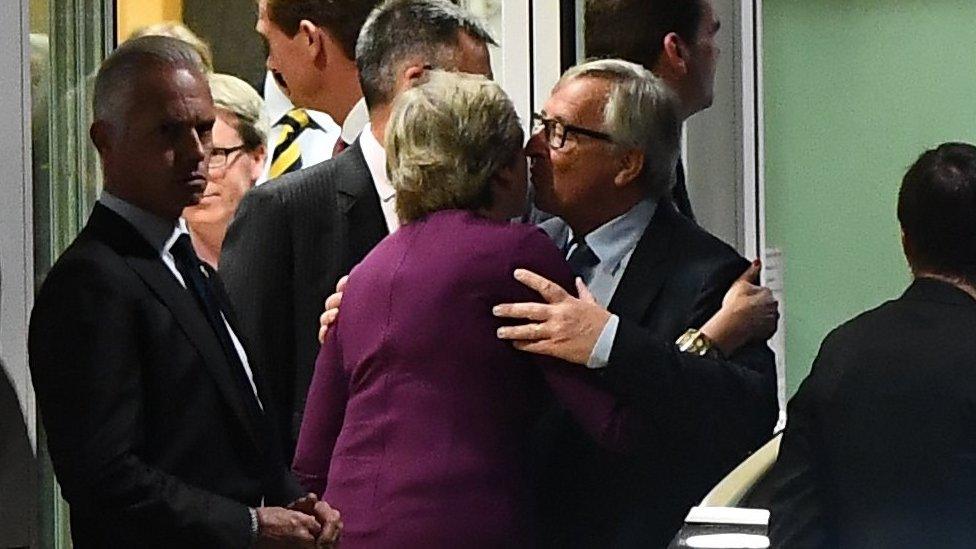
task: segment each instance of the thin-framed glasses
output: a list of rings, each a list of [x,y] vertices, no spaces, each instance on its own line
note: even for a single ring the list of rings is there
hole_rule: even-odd
[[[545,117],[537,113],[532,113],[533,124],[532,133],[534,134],[542,130],[545,134],[546,140],[549,146],[553,149],[561,149],[565,144],[567,136],[571,133],[577,134],[608,142],[614,142],[613,137],[606,133],[590,129],[572,125],[565,124],[555,119]]]
[[[237,159],[229,160],[230,156],[235,152],[242,151],[245,147],[244,143],[236,146],[227,148],[219,147],[214,147],[211,149],[208,163],[208,168],[211,170],[218,170],[225,169]]]

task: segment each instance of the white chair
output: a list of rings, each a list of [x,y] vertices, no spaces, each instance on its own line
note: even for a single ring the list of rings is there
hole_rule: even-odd
[[[782,434],[778,434],[745,460],[718,483],[705,497],[700,504],[701,507],[736,507],[749,493],[759,480],[763,478],[775,462],[779,451]]]

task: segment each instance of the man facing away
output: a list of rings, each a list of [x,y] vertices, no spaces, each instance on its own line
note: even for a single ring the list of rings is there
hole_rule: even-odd
[[[337,158],[259,186],[244,197],[226,238],[220,265],[233,301],[239,308],[244,332],[256,343],[259,368],[265,371],[272,384],[272,397],[286,414],[279,425],[289,457],[294,450],[314,363],[320,347],[317,337],[318,320],[325,299],[340,277],[348,273],[381,239],[398,227],[393,189],[387,178],[383,137],[390,108],[397,94],[432,69],[491,75],[487,45],[494,43],[484,28],[464,10],[446,0],[390,0],[375,9],[364,26],[357,46],[356,57],[361,86],[370,115],[370,123],[348,150]]]
[[[56,475],[71,508],[72,537],[76,547],[272,547],[281,542],[300,548],[334,542],[340,526],[338,514],[324,503],[303,495],[283,462],[270,417],[273,411],[260,376],[254,372],[216,273],[201,263],[177,220],[184,208],[199,201],[206,184],[205,173],[215,118],[214,107],[198,54],[186,43],[171,38],[150,36],[128,41],[106,59],[96,76],[91,136],[102,161],[105,189],[82,232],[54,265],[38,294],[30,323],[29,356],[32,377]]]
[[[789,403],[788,420],[777,461],[768,480],[774,489],[769,536],[774,547],[795,548],[927,547],[971,547],[976,545],[976,435],[976,406],[976,231],[976,146],[948,142],[922,154],[905,175],[899,192],[897,214],[901,226],[903,249],[915,280],[902,295],[854,318],[831,332],[824,340],[811,371]]]
[[[720,51],[714,40],[721,26],[710,0],[587,0],[585,10],[585,47],[587,56],[596,57],[619,58],[642,65],[666,82],[677,98],[679,115],[682,122],[711,106],[714,96],[714,80],[716,65]],[[692,208],[687,192],[683,167],[679,160],[673,192],[674,203],[683,214],[694,219]]]
[[[265,88],[266,109],[273,127],[268,140],[270,155],[261,182],[322,162],[343,151],[359,134],[367,120],[355,62],[355,45],[361,27],[377,0],[259,0],[258,5],[259,16],[255,28],[265,41],[269,52],[267,60],[268,76]]]

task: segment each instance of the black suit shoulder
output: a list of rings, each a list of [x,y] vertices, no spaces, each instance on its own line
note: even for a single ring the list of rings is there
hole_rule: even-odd
[[[291,213],[312,210],[320,206],[322,202],[334,202],[335,197],[336,183],[342,171],[342,164],[340,157],[333,160],[328,160],[307,168],[281,176],[254,188],[245,195],[245,200],[258,201],[264,203],[275,202]]]
[[[695,274],[704,282],[710,282],[716,286],[724,286],[721,293],[748,267],[748,262],[731,246],[682,215],[673,216],[674,234],[674,249],[678,260],[686,272]]]

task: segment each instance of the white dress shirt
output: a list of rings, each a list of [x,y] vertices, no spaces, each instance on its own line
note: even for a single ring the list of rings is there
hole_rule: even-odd
[[[185,227],[185,223],[182,219],[177,223],[168,221],[135,206],[113,195],[107,191],[103,191],[99,199],[100,203],[120,216],[135,227],[138,232],[159,254],[161,260],[182,287],[187,288],[186,283],[176,267],[175,260],[171,252],[171,248],[182,234],[188,234]],[[253,378],[253,374],[245,350],[221,311],[222,319],[245,371],[248,380],[258,404],[263,408]]]
[[[378,141],[371,130],[371,124],[367,123],[360,137],[360,145],[378,195],[381,202],[381,206],[389,233],[395,232],[399,226],[399,220],[396,213],[396,206],[395,191],[389,180],[386,163],[386,153],[384,147]]]

